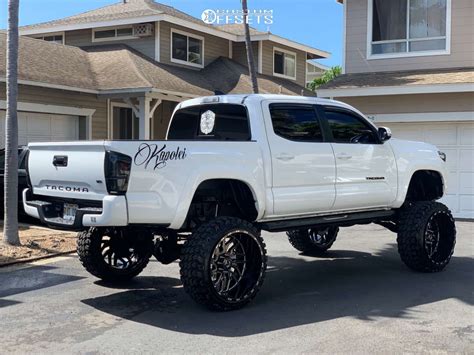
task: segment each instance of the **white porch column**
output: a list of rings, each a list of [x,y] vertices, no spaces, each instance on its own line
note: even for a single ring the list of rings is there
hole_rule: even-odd
[[[86,117],[86,140],[92,140],[92,122],[93,116],[91,115],[87,116]]]
[[[150,114],[150,106],[151,98],[144,96],[146,97],[140,97],[139,100],[138,119],[139,117],[139,140],[149,140],[151,137]]]

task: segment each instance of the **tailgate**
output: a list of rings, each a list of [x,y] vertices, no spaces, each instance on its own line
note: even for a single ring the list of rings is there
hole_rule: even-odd
[[[107,193],[104,168],[105,151],[104,142],[83,142],[53,143],[29,143],[28,172],[34,195],[41,195],[71,199],[101,200]]]

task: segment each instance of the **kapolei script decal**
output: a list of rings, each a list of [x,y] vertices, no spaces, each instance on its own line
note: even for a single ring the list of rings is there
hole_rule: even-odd
[[[186,152],[186,148],[181,149],[179,146],[174,150],[166,150],[167,144],[160,145],[154,144],[142,143],[139,147],[137,152],[134,158],[134,164],[138,166],[143,166],[147,169],[149,165],[153,166],[153,170],[164,168],[167,164],[168,161],[179,160],[184,160],[187,156]]]

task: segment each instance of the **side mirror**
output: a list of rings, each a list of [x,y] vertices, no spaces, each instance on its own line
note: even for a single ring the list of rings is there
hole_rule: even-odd
[[[384,142],[390,139],[392,136],[391,130],[387,127],[379,127],[378,130],[378,134],[381,141]]]

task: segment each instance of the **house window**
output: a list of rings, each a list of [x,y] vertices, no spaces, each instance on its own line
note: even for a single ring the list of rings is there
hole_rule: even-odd
[[[274,48],[274,64],[273,75],[286,78],[296,80],[296,53],[285,50],[278,48]]]
[[[438,52],[440,54],[446,54],[448,47],[448,28],[447,24],[448,20],[448,11],[450,7],[450,0],[369,0],[372,11],[372,26],[371,55],[376,56],[412,55]]]
[[[120,26],[122,27],[93,29],[92,36],[92,41],[95,42],[106,41],[139,38],[133,35],[133,26]]]
[[[193,34],[189,34],[181,31],[172,30],[171,35],[171,61],[177,63],[200,67],[203,67],[204,38]]]
[[[46,41],[55,43],[60,44],[64,44],[64,34],[62,33],[58,33],[60,34],[52,34],[44,35],[39,37],[35,37],[35,38],[44,40]]]

